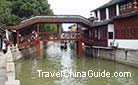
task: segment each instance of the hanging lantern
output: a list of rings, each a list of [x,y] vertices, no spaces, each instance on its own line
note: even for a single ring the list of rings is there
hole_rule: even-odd
[[[137,5],[137,2],[135,1],[132,3],[135,5]]]
[[[134,3],[134,10],[137,10],[138,9],[137,4],[138,4],[136,0],[134,0],[133,5]]]

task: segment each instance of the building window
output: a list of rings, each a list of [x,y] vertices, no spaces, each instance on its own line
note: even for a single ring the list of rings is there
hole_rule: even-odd
[[[109,18],[111,18],[115,16],[116,16],[116,5],[112,5],[114,6],[109,7]]]
[[[101,9],[100,12],[100,14],[101,20],[105,20],[106,18],[106,10],[105,9]]]
[[[113,32],[109,32],[108,35],[109,35],[109,39],[113,39]]]

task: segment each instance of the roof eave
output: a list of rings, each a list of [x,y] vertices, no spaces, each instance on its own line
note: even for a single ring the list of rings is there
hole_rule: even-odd
[[[125,0],[119,0],[115,2],[112,1],[114,0],[112,0],[107,3],[89,12],[94,12],[94,11],[102,9],[116,4],[123,2]]]
[[[111,19],[109,20],[105,20],[101,22],[97,22],[97,24],[92,24],[91,27],[96,27],[106,25],[110,23],[112,23],[113,20]]]

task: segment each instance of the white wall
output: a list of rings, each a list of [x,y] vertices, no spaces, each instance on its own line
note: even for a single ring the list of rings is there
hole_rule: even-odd
[[[108,24],[108,32],[113,32],[113,39],[108,39],[108,46],[110,46],[113,41],[114,43],[114,25],[112,24]]]
[[[115,43],[118,43],[118,48],[122,48],[133,49],[138,49],[138,40],[127,40],[123,39],[125,40],[119,39],[115,39]]]
[[[109,17],[109,8],[106,8],[106,18],[108,21]]]
[[[114,45],[114,46],[118,46],[118,48],[122,48],[131,49],[138,49],[138,40],[136,40],[128,39],[130,40],[126,39],[114,39],[114,38],[113,36],[113,39],[108,39],[108,46],[111,46],[112,41]],[[108,32],[113,32],[114,33],[114,25],[112,24],[108,24]],[[114,36],[115,35],[115,34],[112,35]]]
[[[108,32],[114,32],[114,25],[112,24],[108,24]]]

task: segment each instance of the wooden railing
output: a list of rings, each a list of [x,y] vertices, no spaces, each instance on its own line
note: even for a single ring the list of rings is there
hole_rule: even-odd
[[[32,34],[32,33],[28,35],[22,36],[19,37],[19,45],[22,46],[26,45],[30,45],[30,43],[34,44],[35,42],[40,41],[53,41],[68,40],[77,40],[75,41],[82,39],[80,33],[78,32],[60,32],[62,33],[56,32],[39,32],[39,34],[35,33],[36,34]]]
[[[40,32],[39,35],[39,39],[42,40],[56,40],[60,39],[59,33],[57,32]]]
[[[19,47],[23,47],[31,44],[35,44],[38,39],[37,35],[38,36],[37,34],[30,34],[23,36],[19,36]]]
[[[62,39],[65,40],[67,39],[68,40],[76,40],[81,39],[81,36],[79,32],[62,32],[61,37],[61,41]]]
[[[34,41],[33,37],[32,39],[33,35],[31,34],[24,36],[20,36],[19,39],[19,43],[26,43]]]
[[[129,13],[127,12],[135,11],[135,9],[134,8],[130,8],[125,10],[120,10],[120,14]]]

